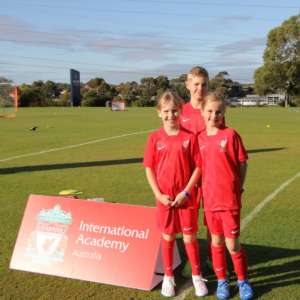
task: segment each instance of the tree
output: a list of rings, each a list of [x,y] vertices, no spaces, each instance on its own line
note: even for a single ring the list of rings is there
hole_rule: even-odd
[[[165,90],[168,88],[169,88],[169,80],[167,76],[161,75],[157,77],[156,80],[157,85],[158,89],[162,89],[161,88]]]
[[[30,88],[26,89],[25,89],[22,94],[19,98],[19,106],[22,107],[27,107],[32,106],[30,107],[37,106],[42,106],[46,105],[44,104],[40,95],[39,92]]]
[[[275,28],[270,31],[267,38],[267,45],[263,55],[264,65],[256,70],[254,76],[255,80],[254,87],[257,94],[262,94],[268,90],[281,88],[285,90],[286,96],[285,106],[289,106],[289,95],[300,95],[300,13],[283,22],[281,26]]]

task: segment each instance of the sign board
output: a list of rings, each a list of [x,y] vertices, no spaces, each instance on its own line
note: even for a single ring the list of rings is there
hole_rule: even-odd
[[[161,242],[161,233],[156,228],[156,208],[138,206],[63,198],[46,196],[30,195],[27,204],[10,264],[11,269],[21,270],[76,279],[141,289],[150,290],[163,280],[163,276],[155,273],[164,273],[163,268],[160,248]],[[174,262],[173,269],[181,263],[177,246],[174,249]]]
[[[80,106],[81,104],[80,84],[80,72],[73,69],[70,69],[70,77],[71,95],[71,107],[76,106]]]

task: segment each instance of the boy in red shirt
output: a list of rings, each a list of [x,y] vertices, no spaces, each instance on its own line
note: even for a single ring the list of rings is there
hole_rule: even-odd
[[[240,137],[234,130],[226,127],[221,123],[226,109],[226,105],[221,95],[217,93],[209,92],[202,101],[202,107],[201,111],[206,123],[206,130],[204,130],[197,135],[203,163],[202,166],[202,196],[206,220],[212,236],[212,242],[213,266],[218,279],[217,297],[220,299],[229,299],[229,283],[226,273],[227,266],[225,252],[225,242],[231,256],[238,279],[238,285],[240,292],[241,300],[253,299],[253,292],[248,279],[248,271],[246,254],[239,242],[240,228],[241,195],[243,191],[243,186],[246,176],[248,156]]]
[[[173,273],[173,250],[175,242],[176,233],[182,232],[184,242],[187,254],[190,259],[196,295],[200,297],[209,294],[200,272],[200,266],[199,247],[195,233],[198,231],[197,218],[197,213],[194,200],[190,194],[199,178],[201,173],[201,157],[196,137],[194,134],[182,128],[179,123],[179,119],[184,102],[175,92],[166,92],[159,97],[157,108],[158,114],[162,119],[164,126],[159,130],[151,134],[148,139],[143,165],[146,167],[146,176],[156,198],[157,216],[157,229],[162,232],[162,252],[165,274],[162,286],[162,296],[171,297],[175,295],[174,286],[175,285]]]
[[[183,106],[183,110],[182,114],[180,118],[180,122],[181,126],[192,132],[196,135],[201,131],[205,129],[206,125],[203,117],[201,114],[201,109],[202,101],[208,91],[209,87],[209,75],[206,69],[201,67],[196,66],[188,72],[187,80],[185,83],[187,88],[190,92],[191,98],[189,102]],[[213,270],[213,266],[211,248],[211,236],[208,226],[207,228],[207,238],[208,244],[207,253],[208,257],[207,262],[208,267]],[[195,196],[196,201],[198,210],[200,209],[201,195],[201,186],[196,186],[192,192]],[[185,277],[191,277],[191,268],[189,260],[188,260],[181,274]],[[225,118],[223,118],[222,122],[225,126]],[[205,218],[204,220],[204,225],[207,226]]]

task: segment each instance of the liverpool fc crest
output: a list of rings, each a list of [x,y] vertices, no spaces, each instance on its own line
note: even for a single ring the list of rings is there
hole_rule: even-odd
[[[70,211],[67,213],[61,210],[59,205],[55,205],[54,209],[50,209],[45,211],[44,209],[38,214],[36,218],[37,222],[35,230],[31,235],[28,241],[28,245],[25,256],[29,256],[32,257],[34,263],[39,263],[47,265],[50,265],[54,262],[59,261],[63,261],[64,251],[67,246],[67,240],[68,238],[66,234],[68,225],[72,223],[72,219]]]

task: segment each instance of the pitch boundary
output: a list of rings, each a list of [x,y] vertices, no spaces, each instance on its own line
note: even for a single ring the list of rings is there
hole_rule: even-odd
[[[69,146],[65,147],[47,150],[29,154],[18,156],[13,157],[0,160],[0,162],[2,162],[25,157],[41,154],[67,149],[72,148],[78,147],[86,145],[95,143],[109,140],[123,137],[140,134],[152,132],[156,130],[156,129],[147,131],[132,133],[119,136],[116,136],[103,139],[89,142],[84,143],[76,145]]]
[[[269,202],[280,192],[292,182],[299,177],[300,177],[300,172],[284,183],[277,189],[271,194],[266,198],[258,205],[256,207],[247,217],[245,217],[241,223],[241,231],[246,227],[248,223],[252,220],[263,207]],[[186,284],[178,291],[179,295],[175,297],[174,296],[174,300],[183,300],[188,294],[193,287],[192,281],[191,279],[186,282]]]

